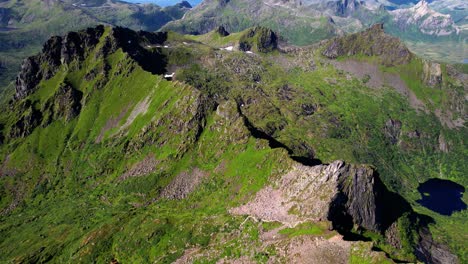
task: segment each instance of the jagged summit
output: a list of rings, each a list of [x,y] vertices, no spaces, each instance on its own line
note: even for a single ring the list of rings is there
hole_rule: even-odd
[[[364,55],[369,56],[377,56],[386,65],[391,65],[404,64],[409,62],[413,56],[407,47],[397,38],[389,35],[385,33],[383,24],[378,23],[366,30],[361,32],[342,37],[337,37],[327,42],[324,50],[323,55],[329,58],[336,58],[342,56]]]
[[[94,28],[90,28],[77,32],[71,32],[63,36],[55,36],[50,38],[44,45],[40,54],[27,58],[21,66],[21,70],[16,79],[16,88],[15,99],[21,99],[33,92],[37,85],[42,79],[47,80],[54,76],[62,65],[69,65],[75,61],[79,64],[83,61],[96,46],[99,42],[101,37],[108,31],[103,44],[98,53],[103,59],[108,54],[114,52],[118,49],[121,49],[137,61],[147,70],[154,73],[164,73],[164,65],[157,62],[162,60],[159,53],[148,50],[146,47],[163,44],[167,37],[167,33],[162,32],[156,33],[151,33],[143,31],[136,32],[126,28],[118,27],[111,28],[100,25]]]
[[[273,50],[277,48],[278,44],[278,38],[275,32],[270,29],[263,27],[256,27],[249,29],[240,37],[239,44],[239,49],[242,51],[268,52]]]
[[[255,27],[223,37],[215,31],[199,36],[160,32],[153,33],[101,26],[49,39],[40,54],[27,59],[19,76],[16,98],[5,105],[0,115],[0,203],[1,262],[66,262],[72,259],[82,263],[137,262],[272,262],[303,263],[311,259],[324,263],[347,263],[350,259],[362,263],[382,263],[392,259],[409,262],[454,263],[458,258],[439,242],[448,238],[465,243],[451,227],[463,226],[463,217],[455,217],[441,240],[434,241],[427,225],[433,221],[419,212],[432,213],[414,206],[414,188],[421,181],[445,171],[453,172],[454,180],[464,183],[464,130],[444,127],[433,113],[417,112],[409,104],[412,97],[393,91],[395,83],[408,92],[419,91],[417,100],[438,109],[456,111],[454,117],[463,116],[464,88],[456,74],[441,66],[437,68],[444,80],[424,75],[424,67],[417,58],[405,65],[402,57],[387,59],[391,55],[407,52],[396,39],[386,35],[381,25],[377,24],[363,32],[304,47],[277,47],[278,36],[271,28]],[[377,58],[357,60],[346,55],[369,55]],[[360,75],[340,65],[366,69]],[[391,73],[380,61],[391,63]],[[427,87],[425,83],[437,82],[437,87]],[[381,86],[370,85],[379,77]],[[445,231],[444,222],[435,224]],[[171,73],[171,80],[160,73]]]
[[[185,8],[190,8],[188,9],[192,8],[192,6],[189,2],[184,0],[185,1],[179,2],[181,3],[176,4],[177,6]]]

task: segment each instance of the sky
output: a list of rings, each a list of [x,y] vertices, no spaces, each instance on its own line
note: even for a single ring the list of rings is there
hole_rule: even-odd
[[[160,6],[168,6],[176,4],[182,2],[182,0],[123,0],[123,1],[135,3],[152,3],[156,4]],[[193,6],[194,6],[202,1],[203,0],[186,0]]]

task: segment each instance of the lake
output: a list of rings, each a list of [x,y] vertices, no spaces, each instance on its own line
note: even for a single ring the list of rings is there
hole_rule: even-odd
[[[431,210],[440,214],[449,216],[453,213],[459,211],[466,210],[467,206],[461,199],[465,190],[463,186],[454,182],[448,180],[438,179],[429,179],[429,180],[419,185],[418,190],[421,194],[422,198],[416,202]]]

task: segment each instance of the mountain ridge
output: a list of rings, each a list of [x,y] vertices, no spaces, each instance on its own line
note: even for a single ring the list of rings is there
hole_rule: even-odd
[[[457,47],[459,55],[463,53],[462,40],[467,33],[462,26],[457,26],[449,14],[442,14],[432,10],[430,6],[423,0],[414,6],[403,6],[392,11],[386,8],[386,3],[375,1],[330,1],[326,2],[314,1],[262,1],[235,0],[231,1],[205,1],[186,14],[182,19],[169,22],[162,30],[172,30],[187,34],[203,34],[214,29],[219,26],[223,26],[230,32],[238,32],[252,26],[265,26],[271,28],[292,44],[301,45],[306,45],[346,33],[354,33],[362,30],[376,23],[385,23],[389,33],[404,40],[416,52],[421,55],[421,47],[415,48],[413,41],[428,43],[446,43],[442,46],[450,46]],[[424,9],[429,16],[424,16],[416,20],[410,18],[415,15],[417,10],[421,11]],[[433,53],[441,53],[440,51],[431,49],[431,53],[425,52],[426,57]],[[445,57],[438,55],[438,60]],[[451,62],[456,56],[452,56]]]
[[[453,111],[451,102],[467,93],[455,73],[450,73],[446,65],[440,66],[440,79],[424,75],[424,62],[408,52],[397,39],[384,34],[380,24],[367,31],[331,40],[309,47],[283,47],[274,31],[259,27],[239,33],[226,34],[222,29],[203,36],[185,36],[174,33],[149,33],[120,28],[99,27],[49,40],[42,55],[30,58],[40,69],[32,72],[27,65],[20,74],[16,99],[11,101],[0,116],[2,138],[1,155],[2,216],[0,231],[5,239],[0,244],[9,254],[1,260],[32,261],[65,261],[71,258],[78,262],[99,261],[214,261],[222,259],[264,261],[269,259],[300,261],[282,253],[288,246],[296,250],[302,246],[310,250],[299,250],[298,257],[308,258],[307,252],[320,259],[380,262],[391,261],[385,255],[372,251],[372,243],[344,241],[336,230],[366,239],[372,239],[377,247],[396,260],[413,261],[417,258],[433,263],[456,260],[439,239],[443,235],[463,245],[456,237],[463,227],[464,211],[454,215],[450,221],[412,203],[420,197],[410,190],[420,182],[445,170],[456,180],[465,185],[463,156],[465,127],[448,128],[432,114],[436,109]],[[303,211],[292,206],[284,211],[275,211],[269,216],[306,217],[308,205],[320,202],[333,208],[319,212],[328,217],[289,226],[284,223],[270,223],[266,217],[258,222],[244,213],[237,215],[229,211],[248,206],[272,184],[288,194],[282,198],[293,200],[305,186],[303,180],[308,174],[322,179],[317,189],[327,186],[337,191],[328,193],[334,199],[331,205],[322,197],[304,198]],[[425,105],[427,112],[411,109],[406,96],[383,84],[376,89],[367,84],[375,76],[357,77],[333,66],[353,59],[373,63],[394,74],[392,79],[411,77],[408,87]],[[389,218],[382,216],[388,200],[397,201],[401,212]],[[338,49],[330,59],[322,54],[350,38],[353,45]],[[65,38],[88,43],[82,51]],[[437,225],[425,225],[424,213],[436,219]],[[392,49],[373,47],[389,39]],[[270,230],[277,239],[262,245]],[[467,114],[462,106],[456,113],[464,118]],[[170,82],[163,77],[168,72],[175,73]],[[341,257],[330,252],[327,247],[343,253]],[[372,38],[370,45],[357,45]],[[29,78],[37,80],[23,86]],[[327,176],[313,170],[330,172]],[[441,135],[446,147],[440,147]],[[461,250],[450,244],[451,250]],[[437,98],[450,98],[449,102]]]
[[[192,7],[186,0],[176,5],[162,8],[152,4],[139,5],[118,1],[103,0],[95,1],[49,1],[35,0],[24,2],[15,0],[0,3],[0,62],[4,67],[0,72],[1,79],[0,87],[5,88],[12,80],[18,70],[22,60],[39,51],[43,43],[52,35],[61,35],[71,30],[76,30],[99,24],[130,27],[136,30],[142,30],[155,31],[169,21],[180,18]]]

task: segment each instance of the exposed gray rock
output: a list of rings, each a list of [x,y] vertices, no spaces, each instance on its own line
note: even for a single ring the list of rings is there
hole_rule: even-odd
[[[431,9],[427,1],[425,0],[421,0],[419,3],[412,7],[408,8],[398,9],[390,12],[390,14],[399,28],[403,31],[411,27],[417,27],[424,35],[445,36],[454,34],[456,35],[460,33],[460,29],[454,22],[450,15],[437,12]]]
[[[423,69],[424,75],[424,81],[428,86],[440,88],[442,84],[442,74],[441,65],[438,63],[428,61],[424,61],[424,65]]]
[[[11,128],[10,133],[10,137],[15,138],[21,137],[25,137],[31,134],[34,129],[35,128],[40,125],[43,119],[43,115],[39,109],[36,109],[34,105],[31,105],[31,101],[26,101],[23,105],[19,106],[24,110],[21,117],[19,119]]]
[[[24,60],[23,64],[21,66],[21,70],[16,80],[16,90],[14,98],[17,99],[21,99],[25,97],[30,94],[42,78],[42,74],[40,72],[38,61],[39,61],[37,56],[33,57],[30,57]]]
[[[208,174],[204,172],[197,168],[190,172],[183,172],[176,176],[176,178],[167,186],[162,190],[161,195],[162,198],[171,199],[182,199],[186,198],[189,194],[195,190],[196,188]]]
[[[384,132],[385,136],[388,138],[391,143],[392,144],[396,144],[398,143],[401,132],[402,123],[398,120],[390,119],[385,123]]]
[[[417,215],[412,209],[409,203],[401,196],[388,190],[372,167],[365,165],[357,165],[347,164],[342,161],[336,161],[328,165],[306,166],[296,163],[289,172],[258,192],[253,200],[241,206],[231,209],[230,213],[238,215],[248,215],[257,220],[268,222],[279,222],[286,226],[292,227],[304,222],[329,220],[333,229],[338,231],[345,236],[360,230],[370,230],[384,235],[388,243],[397,249],[402,249],[402,239],[413,239],[414,233],[406,234],[399,230],[400,219],[405,218],[410,224],[410,229],[416,231],[415,241],[419,241],[414,247],[419,259],[431,263],[456,263],[456,257],[442,246],[435,244],[432,240],[431,234],[427,232],[428,217]]]
[[[446,140],[445,139],[445,138],[441,133],[438,138],[439,145],[439,149],[441,152],[448,153],[449,151],[449,146]]]
[[[79,114],[81,110],[81,106],[82,92],[73,88],[70,84],[62,83],[59,88],[55,94],[53,102],[53,116],[55,120],[62,118],[66,121],[69,121],[74,118]]]
[[[335,196],[330,206],[328,217],[332,222],[334,227],[342,232],[346,232],[352,230],[355,226],[376,232],[383,233],[401,216],[406,212],[410,212],[411,208],[407,202],[399,195],[389,191],[372,168],[364,165],[346,165],[341,168],[341,177],[339,177],[338,186],[339,191]]]
[[[432,235],[428,228],[424,226],[419,233],[420,239],[415,252],[418,258],[422,261],[426,263],[437,264],[455,264],[459,263],[457,256],[451,253],[447,247],[436,242],[432,239]]]

